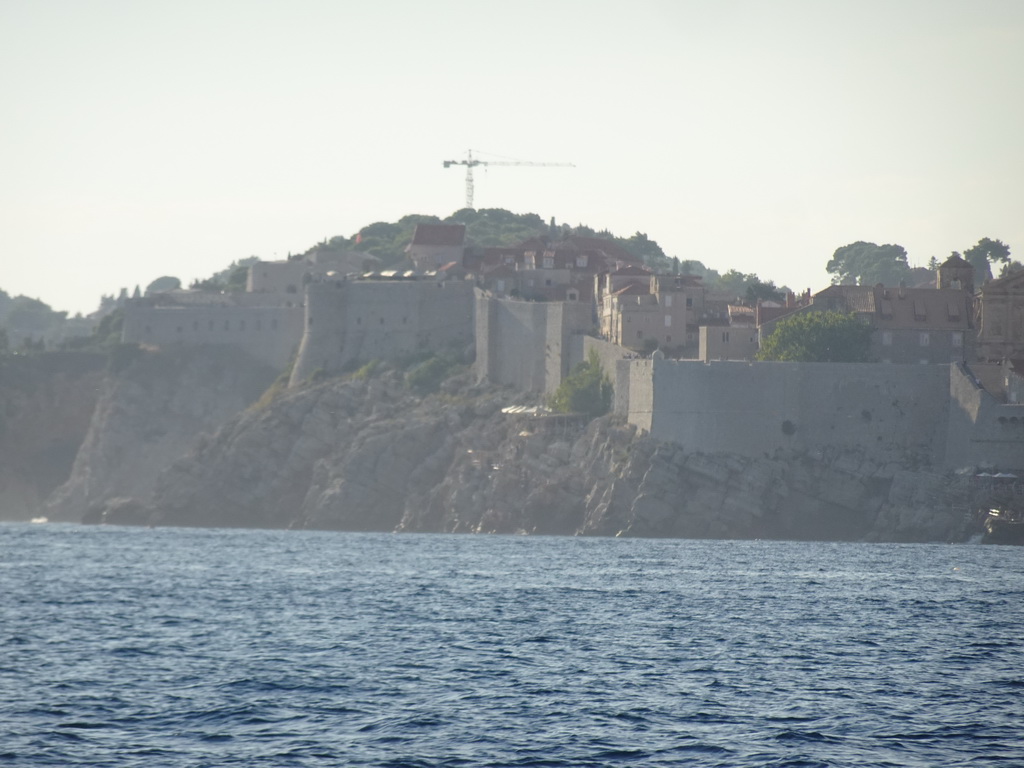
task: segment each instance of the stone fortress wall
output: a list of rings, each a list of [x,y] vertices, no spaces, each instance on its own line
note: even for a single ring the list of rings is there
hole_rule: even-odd
[[[943,465],[950,398],[949,365],[770,363],[673,361],[657,358],[634,365],[635,374],[631,379],[628,419],[657,438],[676,441],[689,450],[704,452],[728,452],[755,458],[780,452],[818,452],[831,448],[869,452],[877,461]]]
[[[594,329],[593,309],[587,302],[541,302],[496,298],[476,288],[476,357],[475,368],[478,378],[525,391],[549,394],[555,391],[574,363],[583,358],[584,334]]]
[[[317,371],[336,374],[355,362],[377,359],[392,359],[424,350],[439,351],[448,347],[469,346],[473,340],[473,285],[467,281],[438,282],[434,279],[359,280],[327,279],[308,284],[306,295],[305,330],[292,373],[292,385],[304,381]]]
[[[154,346],[224,344],[240,348],[258,360],[281,370],[285,369],[295,353],[302,335],[304,311],[301,304],[269,306],[246,302],[221,302],[166,306],[154,306],[139,302],[129,303],[125,308],[122,341]]]
[[[305,381],[317,370],[335,374],[360,361],[391,358],[475,343],[478,379],[550,396],[573,367],[595,350],[615,389],[614,411],[659,439],[675,441],[691,452],[727,452],[754,458],[784,452],[818,454],[833,449],[860,451],[875,462],[953,468],[975,465],[1024,469],[1024,405],[1002,404],[984,389],[964,364],[842,364],[669,361],[656,352],[652,359],[639,359],[629,350],[591,336],[596,322],[588,302],[538,302],[497,298],[465,281],[321,278],[307,285],[304,294],[184,294],[168,305],[156,306],[141,300],[125,308],[124,341],[155,345],[186,344],[231,344],[283,371],[294,357],[292,384]]]
[[[967,366],[955,364],[950,366],[950,393],[951,399],[946,443],[947,465],[954,467],[977,465],[1024,470],[1024,405],[1017,403],[1008,404],[1000,402],[983,388]]]

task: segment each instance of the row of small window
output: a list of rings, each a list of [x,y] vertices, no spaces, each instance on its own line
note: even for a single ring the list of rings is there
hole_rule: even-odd
[[[362,325],[363,318],[360,316],[356,318],[356,325]],[[401,324],[408,324],[408,317],[401,317]],[[309,317],[307,323],[308,321],[308,326],[313,327],[313,317]],[[378,318],[380,326],[385,324],[385,318],[381,317]]]
[[[951,334],[951,343],[952,347],[962,347],[964,337],[962,331],[956,331]],[[881,342],[883,346],[891,346],[893,342],[893,335],[891,331],[883,331],[881,335]],[[919,346],[924,347],[930,346],[930,332],[920,332],[918,338]]]
[[[672,315],[664,315],[664,323],[665,327],[671,327],[672,323]],[[645,324],[649,324],[650,322],[651,315],[645,314],[644,316]],[[625,320],[628,324],[632,320],[632,316],[626,313]]]
[[[208,320],[206,331],[213,331],[218,327],[218,323],[213,320]],[[263,331],[262,319],[257,318],[254,324],[253,329],[257,331]],[[247,323],[244,319],[238,321],[237,330],[242,331],[247,331]],[[202,324],[197,320],[192,322],[192,331],[199,332]],[[272,318],[270,322],[270,330],[278,330],[278,319]],[[223,330],[228,331],[232,330],[230,319],[223,321]],[[152,334],[152,326],[146,325],[143,330],[147,334]],[[176,333],[183,333],[185,328],[179,324],[176,328]]]
[[[644,337],[643,330],[637,332],[637,339],[641,341]],[[665,343],[671,343],[672,338],[669,334],[665,338]]]
[[[672,307],[672,294],[665,294],[660,298],[666,308]],[[688,308],[692,308],[693,304],[693,297],[686,297],[685,302],[685,306]]]

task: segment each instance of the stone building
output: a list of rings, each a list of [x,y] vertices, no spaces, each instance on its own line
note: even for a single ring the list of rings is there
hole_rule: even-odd
[[[673,356],[682,356],[688,351],[697,352],[699,320],[705,314],[705,291],[699,277],[684,275],[656,275],[641,271],[635,267],[628,267],[602,276],[598,281],[599,310],[601,333],[611,342],[636,351],[658,348]]]
[[[795,312],[812,312],[829,311],[854,314],[872,327],[870,354],[872,360],[887,363],[934,363],[967,362],[974,360],[976,339],[973,304],[973,267],[958,257],[951,257],[938,270],[935,287],[927,288],[845,285],[833,285],[814,295],[809,305]],[[790,314],[773,319],[759,326],[759,335],[762,340],[774,331],[776,324]]]
[[[569,301],[592,302],[595,295],[595,278],[624,266],[639,270],[646,276],[651,274],[641,266],[640,261],[611,240],[593,237],[569,236],[563,240],[551,241],[545,238],[534,238],[524,241],[513,247],[486,248],[481,252],[467,254],[465,263],[468,271],[474,275],[478,286],[498,296],[520,297],[532,301]]]
[[[462,263],[465,249],[465,224],[432,224],[422,223],[416,225],[410,244],[406,247],[406,251],[416,270],[423,272],[431,272],[450,262]]]
[[[987,282],[980,288],[978,306],[979,323],[978,356],[983,360],[997,362],[1007,359],[1024,359],[1024,270]]]

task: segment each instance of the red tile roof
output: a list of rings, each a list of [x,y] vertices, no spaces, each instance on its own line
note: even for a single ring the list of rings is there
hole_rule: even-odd
[[[411,244],[413,245],[459,247],[463,245],[465,237],[465,225],[457,224],[416,224]]]

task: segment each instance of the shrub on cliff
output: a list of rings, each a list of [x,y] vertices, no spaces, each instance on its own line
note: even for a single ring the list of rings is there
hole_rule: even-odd
[[[442,382],[451,375],[458,366],[454,361],[438,356],[434,356],[417,365],[406,374],[406,383],[409,388],[421,395],[427,395],[438,391]]]
[[[602,415],[610,410],[612,398],[612,385],[602,368],[597,353],[592,349],[587,360],[575,366],[550,399],[549,404],[553,410],[564,413],[577,413],[584,414],[593,418]]]

